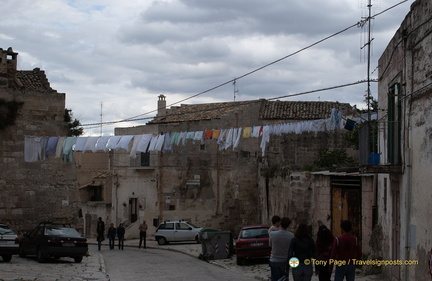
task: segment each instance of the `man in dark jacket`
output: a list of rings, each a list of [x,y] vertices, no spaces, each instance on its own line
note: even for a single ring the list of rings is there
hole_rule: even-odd
[[[108,232],[109,244],[110,250],[114,249],[114,246],[116,234],[116,228],[115,228],[113,223],[111,223],[109,230],[108,228]]]
[[[124,246],[124,241],[125,229],[123,225],[123,223],[121,223],[117,228],[118,245],[119,250],[123,250]]]
[[[103,222],[101,217],[100,216],[97,225],[97,233],[98,249],[100,252],[101,248],[101,243],[104,239],[104,236],[105,226],[104,222]]]

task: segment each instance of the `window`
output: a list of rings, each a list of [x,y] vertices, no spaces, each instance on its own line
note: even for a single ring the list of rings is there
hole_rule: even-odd
[[[389,89],[388,98],[388,128],[387,149],[388,163],[393,164],[401,164],[401,123],[402,119],[401,114],[402,111],[401,106],[401,88],[399,83],[397,83],[392,85]]]
[[[103,195],[102,197],[103,190],[102,186],[89,186],[90,197],[90,201],[103,201]]]
[[[177,223],[176,226],[177,229],[180,230],[190,230],[190,229],[189,225],[188,225],[184,223]]]
[[[145,166],[146,167],[150,166],[150,152],[141,152],[141,166]]]
[[[174,227],[174,223],[166,223],[161,225],[160,225],[159,229],[172,229],[173,231]]]

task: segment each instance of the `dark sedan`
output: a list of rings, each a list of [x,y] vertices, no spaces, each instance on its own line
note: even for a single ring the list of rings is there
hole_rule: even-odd
[[[28,234],[24,235],[20,242],[19,253],[19,257],[25,257],[28,255],[32,255],[37,257],[37,261],[42,263],[49,257],[57,258],[64,257],[69,257],[73,258],[75,262],[80,263],[88,251],[87,239],[81,236],[81,234],[74,228],[69,225],[63,224],[45,223],[41,223]]]
[[[4,262],[8,262],[12,259],[12,255],[17,255],[18,253],[19,241],[17,235],[5,224],[0,224],[0,255],[2,258]]]
[[[269,245],[269,236],[268,232],[269,226],[265,225],[257,225],[255,226],[246,226],[242,228],[236,241],[236,246],[237,264],[242,266],[244,259],[261,258],[269,258],[271,253],[271,248]]]

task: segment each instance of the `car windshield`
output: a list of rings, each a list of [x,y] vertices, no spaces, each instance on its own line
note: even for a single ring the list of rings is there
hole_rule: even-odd
[[[45,232],[46,235],[60,236],[71,237],[81,237],[80,233],[75,229],[74,228],[58,227],[46,227]]]
[[[13,235],[15,234],[9,227],[5,226],[0,226],[0,235]]]
[[[268,232],[268,228],[253,228],[251,229],[244,229],[241,233],[241,238],[262,238],[267,237],[269,236]]]

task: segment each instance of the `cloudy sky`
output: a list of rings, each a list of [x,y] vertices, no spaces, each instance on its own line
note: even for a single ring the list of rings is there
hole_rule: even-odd
[[[102,125],[103,134],[112,135],[115,127],[144,125],[156,112],[158,95],[163,94],[167,97],[167,104],[186,103],[199,103],[284,97],[279,100],[311,100],[348,102],[360,108],[365,108],[364,96],[368,86],[364,84],[290,97],[286,96],[357,82],[367,78],[367,55],[365,45],[367,41],[367,25],[362,28],[355,26],[318,44],[314,44],[357,23],[367,16],[367,0],[123,0],[1,0],[2,14],[0,21],[0,48],[12,47],[18,54],[18,70],[29,70],[38,67],[45,71],[52,87],[60,93],[66,93],[66,107],[72,109],[75,117],[84,125],[100,123],[102,114],[103,123],[136,117],[143,120]],[[376,69],[379,57],[408,12],[413,0],[373,0],[373,14],[381,13],[372,22],[372,37],[371,78],[378,78]],[[86,135],[100,135],[101,126],[85,126]],[[376,97],[376,83],[372,83],[372,95]],[[397,7],[386,10],[401,2]]]

